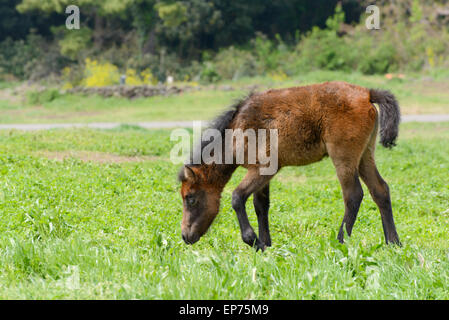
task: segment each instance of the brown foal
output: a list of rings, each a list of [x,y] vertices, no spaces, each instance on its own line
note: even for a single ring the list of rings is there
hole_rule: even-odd
[[[343,243],[344,239],[344,228],[350,237],[364,193],[359,178],[366,184],[372,197],[379,208],[386,242],[396,244],[400,244],[393,217],[389,189],[377,170],[374,157],[377,133],[380,125],[380,141],[383,146],[390,148],[395,145],[400,119],[400,110],[395,97],[388,91],[369,89],[342,82],[325,82],[327,83],[285,89],[271,90],[261,93],[254,93],[235,104],[232,108],[217,119],[211,127],[223,133],[227,129],[254,129],[277,129],[278,172],[282,167],[307,165],[321,160],[326,156],[330,157],[335,167],[338,178],[342,188],[345,211],[337,239]],[[260,175],[260,168],[266,165],[257,160],[254,165],[246,161],[242,164],[201,163],[184,165],[179,174],[179,178],[182,183],[181,192],[183,202],[182,237],[187,244],[194,244],[207,231],[219,211],[221,193],[239,164],[247,169],[247,174],[232,194],[232,206],[237,215],[243,241],[249,245],[262,250],[271,245],[268,217],[269,205],[269,184],[274,175]],[[248,220],[245,203],[252,194],[259,227],[259,238],[255,233]],[[248,151],[248,140],[243,147]],[[379,114],[373,102],[379,105]],[[207,144],[203,142],[199,151]]]

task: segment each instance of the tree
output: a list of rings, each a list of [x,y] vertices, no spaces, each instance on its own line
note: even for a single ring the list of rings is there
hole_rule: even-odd
[[[93,36],[95,45],[99,48],[103,45],[103,41],[104,21],[104,17],[122,13],[134,0],[110,0],[106,1],[86,0],[78,0],[77,3],[81,11],[81,15],[87,17],[88,22],[93,19]],[[73,0],[24,0],[17,6],[17,10],[22,13],[36,11],[40,11],[48,14],[55,12],[60,14],[65,12],[66,7],[73,4]]]
[[[160,4],[156,7],[163,22],[156,25],[156,31],[161,44],[172,51],[174,50],[179,56],[185,59],[195,59],[199,58],[204,50],[214,48],[214,42],[216,35],[220,33],[225,26],[222,20],[221,14],[212,1],[204,0],[192,0],[188,1],[176,2],[177,9],[169,5],[165,6]]]
[[[73,5],[73,0],[23,0],[17,7],[18,11],[23,13],[28,11],[37,10],[49,13],[54,12],[62,13],[65,12],[65,8],[70,5]],[[97,14],[105,15],[122,11],[134,0],[110,0],[106,1],[88,0],[78,0],[76,4],[80,7],[88,7],[97,9]]]
[[[31,12],[21,13],[17,11],[16,7],[20,2],[22,0],[2,0],[0,3],[0,42],[7,38],[10,38],[14,40],[25,39],[32,29],[37,34],[45,36],[51,34],[50,29],[51,26],[58,23],[59,18],[57,14],[52,14],[42,15],[36,12]]]
[[[154,28],[157,17],[156,11],[154,9],[155,3],[156,5],[156,0],[136,0],[131,4],[130,8],[131,14],[133,18],[132,25],[136,30],[138,37],[138,41],[139,47],[141,54],[148,53],[154,53],[155,49],[155,35]]]

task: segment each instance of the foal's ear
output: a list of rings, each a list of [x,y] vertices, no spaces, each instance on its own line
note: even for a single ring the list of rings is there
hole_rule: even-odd
[[[184,166],[184,175],[185,179],[192,182],[196,180],[196,176],[193,170],[188,166]]]

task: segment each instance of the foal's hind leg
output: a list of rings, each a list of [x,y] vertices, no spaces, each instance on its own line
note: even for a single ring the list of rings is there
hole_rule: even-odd
[[[363,199],[363,191],[358,177],[357,170],[348,170],[348,168],[337,166],[336,165],[337,173],[342,189],[345,207],[345,211],[344,216],[338,235],[338,239],[340,243],[344,243],[344,228],[346,228],[347,236],[351,236],[353,227],[356,220],[360,205]]]
[[[328,152],[333,162],[342,190],[345,207],[344,217],[338,234],[338,239],[340,243],[344,243],[344,227],[349,237],[351,235],[354,224],[356,220],[360,205],[363,199],[363,190],[358,175],[358,166],[361,152],[352,148],[340,146],[339,147],[333,146],[328,146]]]
[[[367,149],[361,160],[359,168],[359,172],[362,179],[367,186],[373,199],[379,208],[381,215],[382,222],[386,243],[400,244],[393,217],[391,202],[388,184],[383,179],[380,175],[376,167],[374,159],[374,144],[373,144],[367,148]]]
[[[270,200],[269,195],[269,184],[253,194],[253,202],[256,213],[257,214],[259,231],[259,238],[262,243],[269,247],[271,246],[271,239],[269,229],[269,221],[268,216]]]

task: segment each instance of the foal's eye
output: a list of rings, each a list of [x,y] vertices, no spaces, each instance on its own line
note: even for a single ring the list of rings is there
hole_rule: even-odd
[[[189,207],[193,207],[197,202],[197,201],[196,197],[192,195],[188,195],[187,197],[186,195],[186,202]]]

